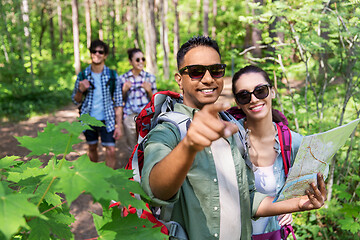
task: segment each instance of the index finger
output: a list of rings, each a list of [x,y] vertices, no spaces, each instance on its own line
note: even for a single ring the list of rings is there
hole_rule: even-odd
[[[207,112],[212,115],[217,116],[220,111],[224,111],[230,108],[230,104],[228,103],[216,103],[214,104],[209,104],[204,106],[202,110],[203,111]]]

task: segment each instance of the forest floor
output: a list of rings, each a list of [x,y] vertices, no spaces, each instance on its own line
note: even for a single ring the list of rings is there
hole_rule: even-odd
[[[71,122],[75,121],[78,116],[78,111],[77,107],[73,105],[69,105],[51,114],[36,116],[24,121],[17,123],[6,123],[0,125],[0,159],[6,156],[18,156],[25,160],[30,159],[25,156],[29,154],[29,150],[20,146],[15,136],[25,136],[36,137],[38,132],[41,132],[48,123],[57,123],[66,121]],[[101,205],[97,203],[93,203],[92,196],[83,193],[80,197],[71,204],[71,212],[75,217],[76,220],[71,227],[74,234],[75,240],[80,240],[89,239],[97,237],[97,233],[94,226],[92,216],[89,212],[93,212],[100,215],[102,211]],[[223,92],[218,101],[221,102],[229,102],[230,104],[234,103],[231,91],[231,78],[225,78],[225,83]],[[87,146],[85,141],[74,146],[75,152],[68,155],[70,160],[74,160],[81,155],[86,154]],[[120,139],[116,144],[117,155],[118,159],[118,167],[124,167],[127,161],[121,147],[124,139]],[[104,160],[104,151],[99,147],[99,154],[100,160]],[[40,156],[39,159],[45,161],[50,158],[47,156]],[[81,138],[85,140],[83,135]]]

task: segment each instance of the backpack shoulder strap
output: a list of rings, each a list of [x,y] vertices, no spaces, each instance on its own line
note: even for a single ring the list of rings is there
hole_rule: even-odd
[[[182,140],[185,136],[190,125],[191,121],[190,117],[182,113],[176,112],[164,112],[160,114],[157,119],[157,124],[160,123],[165,122],[169,122],[176,126],[180,133],[181,139]]]
[[[277,123],[276,124],[280,145],[283,162],[284,166],[285,175],[287,178],[291,163],[291,147],[292,141],[290,129],[285,125],[281,122]]]

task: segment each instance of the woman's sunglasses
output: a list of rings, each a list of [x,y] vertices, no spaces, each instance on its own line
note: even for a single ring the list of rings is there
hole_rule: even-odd
[[[137,61],[135,62],[140,62],[141,59],[144,63],[146,59],[145,58],[145,57],[142,58],[138,58],[134,59]]]
[[[104,51],[102,50],[92,50],[90,51],[93,55],[94,54],[98,53],[102,55],[104,54]]]
[[[235,97],[238,103],[242,105],[250,103],[251,99],[251,94],[255,94],[253,95],[258,99],[265,99],[269,94],[269,90],[271,87],[271,85],[270,84],[266,84],[264,85],[258,86],[251,92],[244,90],[241,91],[235,94]]]
[[[207,66],[201,65],[192,65],[186,66],[178,71],[181,74],[188,74],[190,78],[195,79],[199,79],[199,80],[203,78],[207,70],[209,71],[210,75],[214,78],[220,78],[224,76],[225,72],[226,64],[215,64]],[[188,70],[187,71],[187,72],[184,71]]]

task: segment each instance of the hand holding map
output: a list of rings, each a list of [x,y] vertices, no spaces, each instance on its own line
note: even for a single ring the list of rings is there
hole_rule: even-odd
[[[290,170],[290,171],[283,188],[275,198],[274,202],[288,199],[296,197],[303,196],[306,190],[309,189],[309,184],[316,183],[316,177],[318,172],[322,173],[325,180],[328,175],[330,161],[339,148],[343,146],[350,135],[354,130],[360,121],[360,118],[345,125],[329,130],[329,131],[304,137],[302,141],[295,159],[294,164]]]

